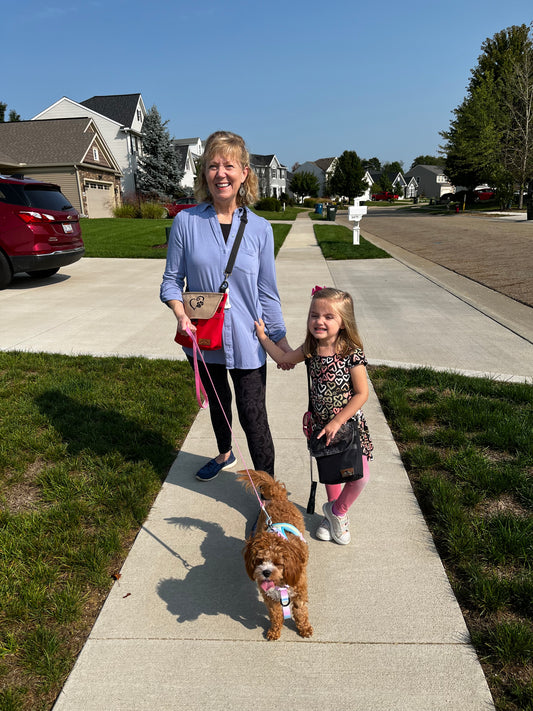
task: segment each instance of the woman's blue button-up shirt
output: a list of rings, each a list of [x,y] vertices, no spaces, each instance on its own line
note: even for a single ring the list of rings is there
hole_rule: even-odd
[[[269,337],[275,342],[284,337],[286,333],[276,280],[273,233],[270,224],[264,219],[247,209],[248,222],[237,255],[233,271],[228,280],[230,308],[225,310],[223,333],[223,349],[216,351],[203,351],[205,362],[225,364],[227,368],[251,369],[260,367],[266,361],[266,355],[256,336],[254,323],[259,317],[264,320]],[[207,202],[181,212],[174,219],[168,241],[167,261],[159,296],[163,302],[174,300],[183,301],[183,290],[218,292],[223,279],[226,266],[240,223],[242,208],[235,210],[229,237],[226,244],[213,206]],[[184,349],[187,354],[191,353],[190,349]]]

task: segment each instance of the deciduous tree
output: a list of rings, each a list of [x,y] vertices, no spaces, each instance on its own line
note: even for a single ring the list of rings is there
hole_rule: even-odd
[[[341,197],[345,197],[350,200],[363,195],[368,186],[364,180],[365,170],[360,159],[355,151],[345,150],[339,158],[334,172],[330,182],[331,191],[335,194]]]
[[[317,197],[319,190],[319,183],[317,178],[313,173],[306,171],[294,173],[290,183],[290,188],[299,201],[306,196]]]

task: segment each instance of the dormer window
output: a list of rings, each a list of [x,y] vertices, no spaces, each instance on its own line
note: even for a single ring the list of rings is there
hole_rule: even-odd
[[[97,147],[93,147],[92,151],[93,153],[93,159],[97,162],[99,162],[99,152]]]

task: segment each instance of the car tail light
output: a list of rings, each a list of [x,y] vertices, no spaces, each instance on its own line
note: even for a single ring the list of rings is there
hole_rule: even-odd
[[[34,211],[21,211],[17,214],[23,221],[29,224],[52,222],[56,219],[51,215]]]

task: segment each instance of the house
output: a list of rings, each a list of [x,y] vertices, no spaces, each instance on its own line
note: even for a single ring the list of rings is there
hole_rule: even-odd
[[[11,175],[22,174],[26,177],[58,184],[64,194],[81,215],[92,217],[111,217],[113,208],[121,203],[121,171],[93,119],[86,117],[23,121],[0,123],[0,172]]]
[[[414,184],[410,189],[413,190],[416,183],[417,194],[410,196],[415,197],[422,196],[437,199],[446,193],[452,193],[456,190],[445,174],[442,167],[431,165],[416,165],[405,175],[409,182],[414,179]]]
[[[252,168],[258,177],[260,197],[274,197],[278,198],[287,193],[287,167],[281,164],[275,154],[266,155],[250,154],[250,163]]]
[[[402,172],[391,172],[386,175],[387,179],[392,185],[393,190],[400,196],[406,196],[407,181]],[[369,178],[372,182],[369,189],[376,191],[372,187],[372,185],[379,182],[383,175],[383,171],[366,171],[365,178]]]
[[[183,177],[180,184],[184,191],[191,193],[193,189],[196,176],[196,161],[203,153],[204,148],[201,139],[197,137],[196,138],[172,139],[171,143],[177,155],[179,168],[183,171]]]
[[[33,120],[40,120],[62,118],[88,117],[93,120],[117,163],[122,174],[121,186],[123,195],[136,195],[138,166],[136,157],[142,153],[141,132],[146,112],[141,94],[132,94],[99,96],[95,96],[82,102],[78,103],[64,96],[52,105],[35,116]]]
[[[336,157],[327,158],[318,159],[315,161],[308,161],[302,164],[298,165],[294,172],[296,173],[307,172],[313,174],[317,178],[319,185],[319,196],[325,196],[329,182],[335,170],[338,160]]]

